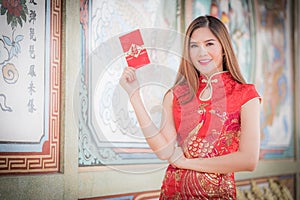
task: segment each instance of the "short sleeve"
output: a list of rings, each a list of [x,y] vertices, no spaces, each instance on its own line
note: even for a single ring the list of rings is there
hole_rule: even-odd
[[[244,87],[244,91],[242,97],[241,106],[245,105],[246,103],[255,98],[258,98],[260,103],[261,103],[262,99],[258,92],[257,91],[254,84],[245,84]]]

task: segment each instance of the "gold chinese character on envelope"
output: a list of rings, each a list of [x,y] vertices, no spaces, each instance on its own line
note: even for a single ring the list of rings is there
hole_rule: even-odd
[[[119,37],[126,59],[128,66],[136,68],[138,68],[145,65],[150,63],[150,62],[147,51],[144,47],[144,43],[139,29],[136,30]]]

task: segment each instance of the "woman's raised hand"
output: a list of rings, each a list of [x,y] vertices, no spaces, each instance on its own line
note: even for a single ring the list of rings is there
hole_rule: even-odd
[[[136,76],[136,69],[132,67],[126,67],[124,70],[122,75],[119,81],[120,84],[128,94],[130,98],[134,93],[139,91],[139,83]]]

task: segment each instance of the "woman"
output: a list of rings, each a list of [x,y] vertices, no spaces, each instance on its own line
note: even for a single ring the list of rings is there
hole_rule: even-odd
[[[136,77],[134,68],[128,67],[124,70],[120,83],[127,92],[144,135],[150,147],[160,159],[168,160],[170,164],[167,169],[161,189],[160,199],[236,199],[236,190],[234,176],[234,172],[243,171],[253,171],[258,163],[260,139],[260,127],[259,122],[260,98],[253,84],[246,84],[238,65],[227,30],[223,23],[215,17],[209,16],[200,16],[191,23],[187,30],[184,45],[183,55],[174,86],[166,93],[163,102],[164,111],[162,117],[162,123],[160,129],[156,128],[146,111],[140,97],[138,81]]]

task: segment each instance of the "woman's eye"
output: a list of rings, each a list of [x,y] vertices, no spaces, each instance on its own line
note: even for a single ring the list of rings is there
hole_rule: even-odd
[[[213,46],[215,44],[213,43],[207,43],[206,46]]]
[[[192,44],[191,43],[190,48],[196,48],[198,46],[196,44]]]

